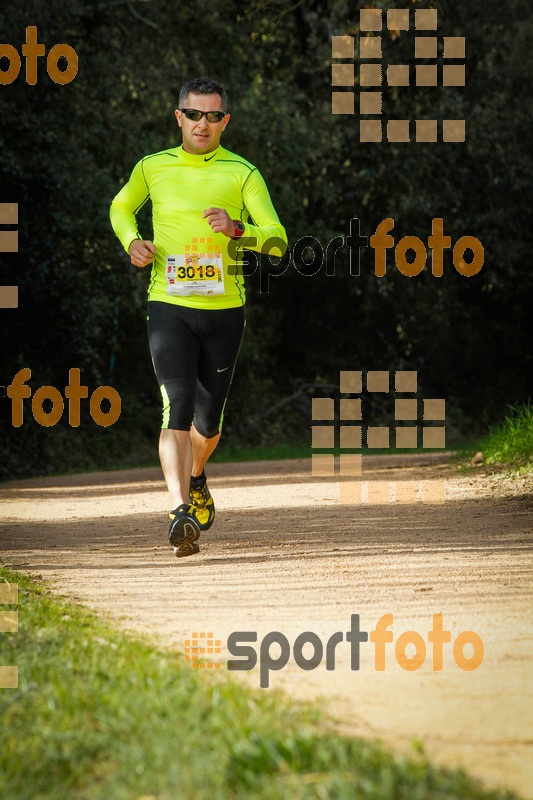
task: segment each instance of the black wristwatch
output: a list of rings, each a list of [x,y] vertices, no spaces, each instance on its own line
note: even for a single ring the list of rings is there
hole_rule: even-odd
[[[234,233],[232,237],[230,238],[238,238],[242,236],[244,232],[245,228],[244,223],[240,221],[236,220],[233,220],[234,228]]]

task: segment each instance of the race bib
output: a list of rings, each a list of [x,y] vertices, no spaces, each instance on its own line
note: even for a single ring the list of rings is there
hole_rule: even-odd
[[[192,251],[187,246],[185,254],[170,255],[166,256],[166,278],[167,286],[166,293],[170,295],[188,296],[193,295],[225,295],[224,276],[222,254],[218,245],[218,249],[213,252],[202,252]]]

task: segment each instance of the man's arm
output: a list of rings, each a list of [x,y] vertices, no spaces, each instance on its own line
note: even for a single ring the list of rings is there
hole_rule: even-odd
[[[246,249],[269,253],[275,256],[282,256],[286,251],[288,242],[286,232],[280,221],[274,208],[265,182],[259,171],[255,169],[246,180],[242,191],[244,203],[249,214],[252,219],[252,223],[245,223],[245,228],[242,237],[254,237],[258,241],[256,246],[246,244]]]
[[[246,249],[267,253],[277,256],[282,256],[287,250],[287,236],[274,208],[264,180],[256,168],[248,177],[243,188],[243,198],[246,208],[253,220],[253,224],[245,224],[242,239],[246,238]],[[234,223],[225,209],[211,207],[203,212],[202,216],[207,219],[213,231],[222,233],[230,239],[234,234]],[[256,244],[250,244],[255,240]]]
[[[149,192],[144,175],[141,160],[134,168],[128,182],[113,199],[110,209],[110,218],[112,226],[127,253],[131,256],[131,263],[139,267],[143,267],[152,262],[157,250],[151,241],[141,239],[138,231],[136,215],[149,198]]]
[[[151,241],[147,240],[136,239],[131,242],[128,251],[130,255],[130,259],[132,264],[138,267],[144,267],[153,262],[154,258],[157,253],[155,245]]]

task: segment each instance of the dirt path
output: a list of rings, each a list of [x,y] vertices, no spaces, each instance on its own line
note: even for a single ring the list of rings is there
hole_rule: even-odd
[[[182,648],[193,632],[211,632],[222,641],[223,667],[230,656],[224,645],[231,631],[258,631],[258,645],[268,631],[281,631],[291,643],[303,630],[315,632],[324,644],[335,631],[348,632],[352,614],[360,614],[361,630],[372,631],[383,614],[393,613],[394,643],[386,645],[386,670],[374,670],[374,644],[362,644],[360,670],[351,670],[349,644],[344,640],[337,646],[335,671],[325,670],[325,658],[313,671],[300,670],[291,656],[285,669],[270,673],[270,684],[300,698],[322,697],[343,731],[376,738],[405,750],[413,740],[422,741],[428,755],[440,764],[461,765],[490,785],[502,785],[533,799],[533,630],[531,609],[533,596],[533,479],[508,480],[480,473],[462,477],[443,455],[367,457],[365,480],[447,479],[447,498],[444,505],[340,505],[338,480],[312,477],[309,460],[212,466],[208,475],[217,506],[217,523],[201,537],[201,553],[189,559],[175,559],[166,543],[167,501],[159,469],[137,470],[7,483],[0,487],[2,518],[8,521],[1,533],[1,561],[15,569],[40,573],[53,586],[130,628],[151,632],[161,643]],[[455,664],[450,643],[444,646],[443,671],[432,671],[432,649],[426,640],[435,613],[440,613],[453,641],[463,631],[475,631],[484,643],[484,663],[475,671],[464,671]],[[427,643],[427,658],[419,670],[406,672],[395,660],[395,642],[404,631],[417,631]],[[233,675],[259,687],[259,668]],[[310,658],[311,644],[302,653]]]

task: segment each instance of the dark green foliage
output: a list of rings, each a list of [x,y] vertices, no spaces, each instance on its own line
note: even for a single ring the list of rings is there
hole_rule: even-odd
[[[503,464],[520,472],[531,472],[533,468],[533,408],[530,401],[520,407],[509,407],[504,420],[497,425],[492,426],[488,433],[478,441],[477,446],[482,453],[486,463],[499,465]]]
[[[10,428],[9,401],[3,401],[2,471],[5,477],[63,468],[71,450],[81,447],[89,466],[95,452],[106,451],[102,466],[120,460],[126,436],[142,452],[159,423],[159,400],[146,343],[145,316],[147,273],[132,267],[108,224],[108,205],[140,156],[180,143],[173,113],[181,83],[199,74],[212,74],[228,88],[232,119],[222,142],[260,167],[289,237],[291,251],[302,236],[314,236],[324,250],[334,236],[348,236],[350,218],[360,218],[362,235],[371,236],[380,220],[395,219],[394,238],[413,234],[427,242],[433,217],[441,217],[453,243],[463,235],[477,236],[485,248],[485,265],[478,275],[467,279],[456,273],[447,250],[443,279],[430,274],[430,253],[425,271],[414,279],[399,274],[389,250],[387,277],[374,277],[372,251],[363,253],[360,277],[349,274],[346,259],[337,263],[336,275],[302,276],[292,260],[283,274],[270,279],[268,294],[256,271],[248,280],[248,329],[225,418],[225,439],[229,444],[307,442],[310,421],[297,404],[283,404],[259,432],[253,422],[308,383],[337,384],[339,369],[417,369],[424,396],[447,397],[448,422],[468,433],[495,420],[509,402],[523,402],[530,392],[531,229],[525,215],[532,205],[532,111],[525,95],[531,70],[532,10],[526,0],[512,0],[503,7],[494,0],[439,4],[439,36],[466,35],[466,88],[384,89],[384,118],[467,118],[466,144],[359,144],[358,117],[331,115],[331,35],[358,34],[358,6],[341,1],[264,2],[137,0],[130,2],[28,1],[0,9],[0,39],[21,50],[27,25],[34,24],[46,49],[65,41],[79,52],[79,73],[71,84],[58,87],[47,76],[45,59],[39,59],[37,86],[26,85],[23,72],[10,86],[0,86],[0,201],[19,202],[21,253],[1,255],[2,283],[20,285],[20,308],[1,312],[3,343],[0,382],[6,386],[20,367],[32,368],[32,390],[44,384],[65,387],[70,367],[80,367],[83,382],[93,387],[112,382],[123,398],[124,412],[115,432],[100,430],[85,413],[83,437],[67,426],[42,432],[27,411],[23,428]],[[383,31],[384,63],[414,63],[413,30],[394,39]],[[145,237],[151,234],[148,208],[140,225]]]

